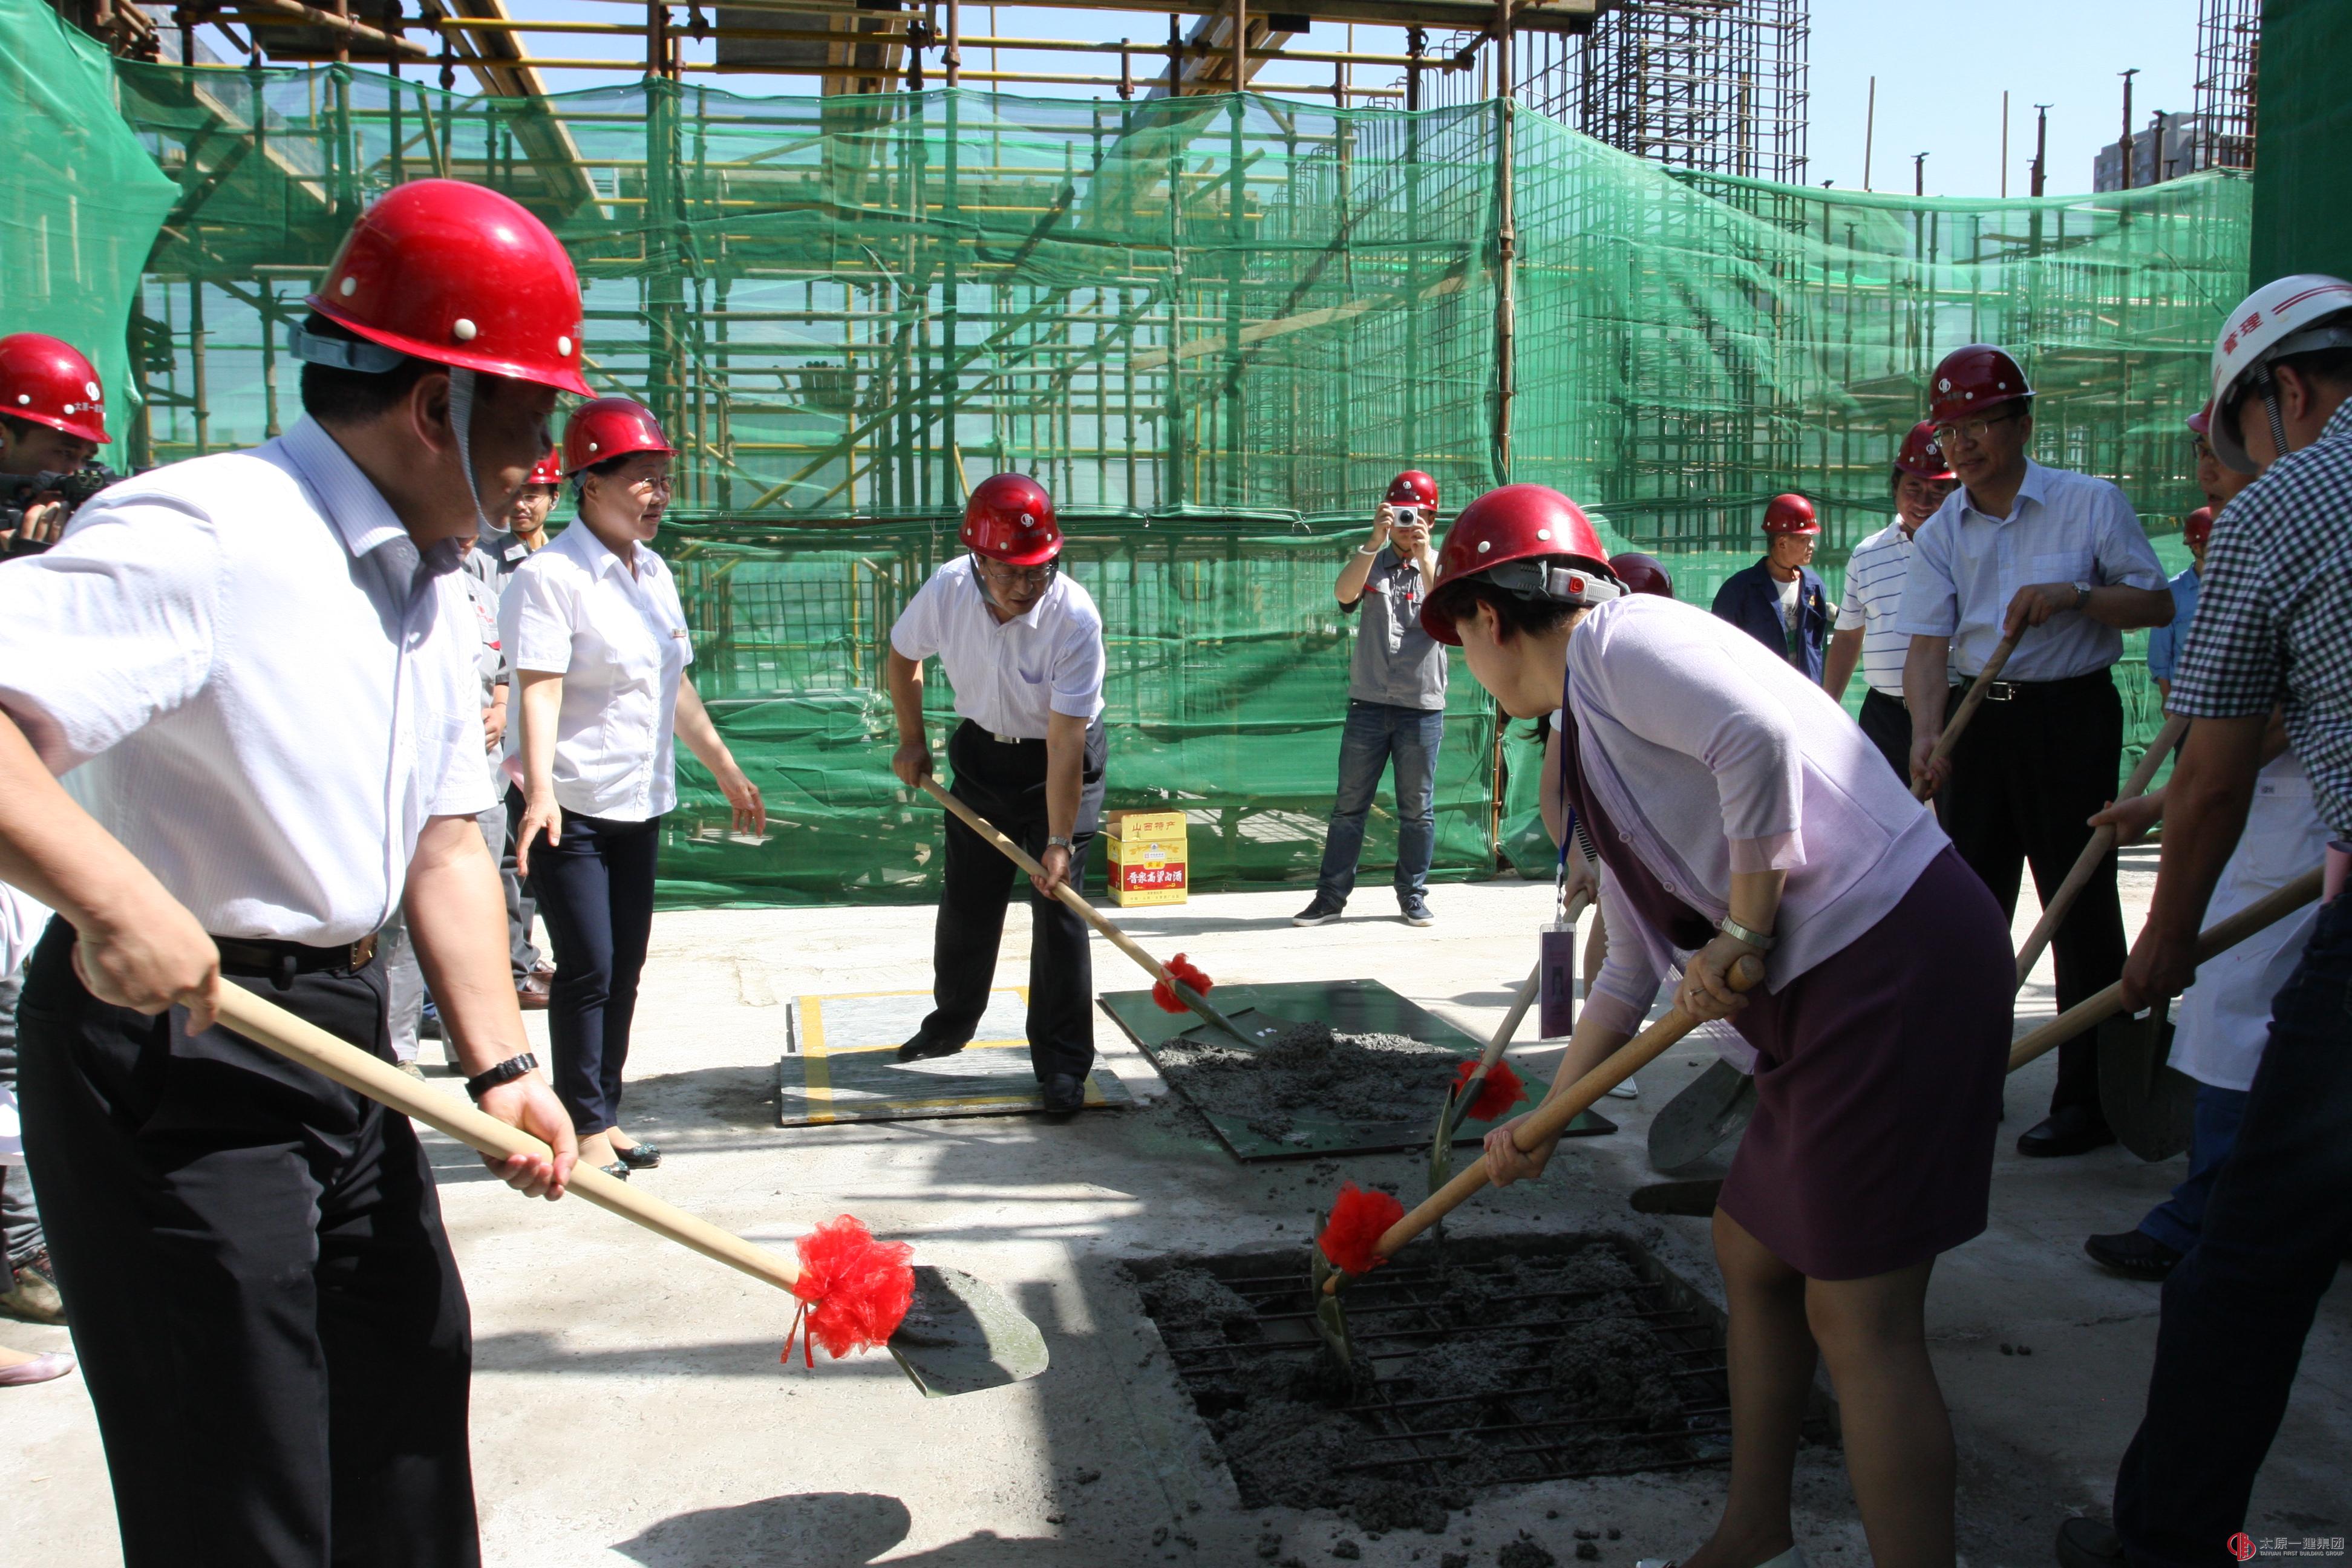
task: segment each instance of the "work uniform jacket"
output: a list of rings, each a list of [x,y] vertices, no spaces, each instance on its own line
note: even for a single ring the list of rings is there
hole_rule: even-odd
[[[1714,599],[1713,614],[1749,633],[1818,684],[1823,679],[1826,639],[1836,612],[1820,576],[1809,567],[1801,567],[1796,645],[1792,654],[1789,629],[1782,615],[1779,584],[1772,578],[1766,562],[1760,561],[1727,579]]]

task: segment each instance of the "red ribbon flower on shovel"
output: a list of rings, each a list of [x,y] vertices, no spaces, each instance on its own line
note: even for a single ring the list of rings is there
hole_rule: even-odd
[[[1400,1199],[1385,1192],[1362,1189],[1351,1181],[1343,1184],[1318,1245],[1333,1267],[1349,1275],[1363,1275],[1387,1260],[1375,1250],[1379,1240],[1406,1212]]]
[[[914,1284],[909,1244],[879,1241],[854,1216],[843,1215],[802,1236],[795,1244],[803,1271],[791,1289],[802,1304],[793,1320],[781,1359],[788,1363],[792,1347],[805,1322],[804,1361],[813,1369],[814,1345],[821,1343],[833,1360],[887,1343],[911,1307]]]
[[[1465,1113],[1465,1120],[1493,1121],[1527,1096],[1523,1082],[1506,1062],[1496,1060],[1482,1081],[1477,1094]],[[1457,1068],[1453,1088],[1456,1096],[1467,1085],[1477,1066],[1474,1060],[1464,1060]]]
[[[1169,977],[1189,988],[1195,995],[1205,996],[1213,985],[1213,980],[1196,966],[1191,963],[1184,954],[1178,953],[1165,966]],[[1165,980],[1155,982],[1151,994],[1153,1001],[1162,1010],[1171,1014],[1182,1014],[1190,1009]]]

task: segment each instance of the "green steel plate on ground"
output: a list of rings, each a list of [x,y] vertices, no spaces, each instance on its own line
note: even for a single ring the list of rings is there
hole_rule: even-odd
[[[1475,1059],[1485,1044],[1375,980],[1351,980],[1218,985],[1210,999],[1247,1033],[1253,1013],[1286,1023],[1325,1021],[1343,1034],[1397,1034]],[[1430,1149],[1438,1107],[1436,1090],[1425,1103],[1404,1107],[1392,1121],[1363,1122],[1289,1111],[1295,1128],[1281,1139],[1251,1130],[1245,1117],[1212,1110],[1187,1097],[1235,1159],[1244,1163]],[[1246,1046],[1189,1014],[1170,1015],[1155,1005],[1148,990],[1103,994],[1102,1005],[1159,1068],[1158,1047],[1181,1036],[1199,1035],[1243,1049]],[[1614,1132],[1617,1124],[1590,1110],[1572,1121],[1565,1136],[1587,1136]],[[1479,1143],[1493,1122],[1465,1121],[1457,1129],[1456,1145]],[[1531,1099],[1514,1110],[1522,1110],[1547,1092],[1548,1081],[1521,1070]]]

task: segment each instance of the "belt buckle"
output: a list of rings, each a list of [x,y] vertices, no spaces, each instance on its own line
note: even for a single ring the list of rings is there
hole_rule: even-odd
[[[350,944],[349,956],[349,967],[354,971],[363,968],[372,962],[377,951],[379,933],[372,932]]]
[[[1013,745],[1021,744],[1021,738],[992,731],[991,740],[1002,744]]]
[[[1987,700],[2006,702],[2013,700],[2016,694],[2016,684],[2011,682],[1996,680],[1988,684]]]

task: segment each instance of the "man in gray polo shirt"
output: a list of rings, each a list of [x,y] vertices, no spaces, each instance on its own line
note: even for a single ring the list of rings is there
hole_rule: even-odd
[[[1426,473],[1407,470],[1391,481],[1368,542],[1359,547],[1339,574],[1335,589],[1342,612],[1361,615],[1351,662],[1349,710],[1342,736],[1338,790],[1313,901],[1293,922],[1310,927],[1338,921],[1352,890],[1369,810],[1384,770],[1393,762],[1399,842],[1394,880],[1402,918],[1415,927],[1434,923],[1424,893],[1435,837],[1433,802],[1437,759],[1443,737],[1447,668],[1444,650],[1421,626],[1420,609],[1436,573],[1431,543],[1437,497],[1436,482]]]

